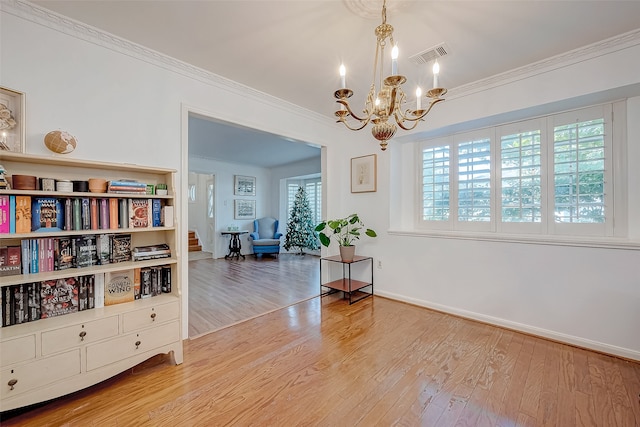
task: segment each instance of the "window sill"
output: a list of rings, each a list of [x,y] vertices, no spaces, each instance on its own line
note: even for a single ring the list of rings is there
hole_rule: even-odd
[[[487,241],[494,242],[565,246],[598,248],[631,250],[640,250],[640,241],[634,241],[624,238],[609,238],[565,236],[510,234],[501,234],[477,232],[455,231],[430,230],[389,230],[387,234],[395,236],[422,237],[465,240]]]

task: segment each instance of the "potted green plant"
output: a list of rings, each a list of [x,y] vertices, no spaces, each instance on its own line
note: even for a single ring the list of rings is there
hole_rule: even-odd
[[[344,218],[323,221],[316,226],[315,231],[319,233],[319,240],[324,247],[330,247],[332,237],[339,243],[341,257],[343,261],[352,261],[354,256],[355,250],[354,242],[360,238],[362,229],[366,236],[373,237],[378,237],[375,231],[365,227],[363,222],[359,218],[358,214],[354,213]]]

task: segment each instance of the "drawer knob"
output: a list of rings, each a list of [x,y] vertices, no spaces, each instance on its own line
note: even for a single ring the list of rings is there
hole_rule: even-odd
[[[82,331],[79,334],[80,339],[81,337],[81,341],[84,341],[84,339],[87,333],[85,332],[87,331]]]
[[[136,349],[138,349],[141,344],[141,340],[140,342],[139,340],[135,342]]]
[[[155,321],[156,315],[156,313],[152,313],[150,317],[151,317],[152,321]]]
[[[15,385],[17,384],[18,380],[16,379],[13,379],[9,380],[8,384],[10,388],[10,390],[13,390]]]

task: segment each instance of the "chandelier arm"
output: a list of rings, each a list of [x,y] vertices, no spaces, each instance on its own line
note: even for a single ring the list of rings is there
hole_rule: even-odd
[[[369,118],[368,118],[363,121],[361,121],[359,122],[363,124],[359,127],[353,127],[344,119],[337,120],[337,123],[341,122],[349,129],[353,131],[357,131],[362,129],[367,126],[370,120]]]
[[[414,117],[410,117],[403,115],[402,116],[406,121],[415,122],[419,121],[425,117],[428,114],[435,104],[444,100],[443,98],[439,98],[432,101],[431,101],[429,106],[428,109],[424,110],[419,116]],[[407,110],[408,112],[411,110]]]
[[[340,99],[335,102],[342,104],[353,118],[361,122],[366,121],[365,126],[369,121],[370,119],[372,114],[370,113],[368,109],[364,112],[368,114],[364,117],[360,117],[354,113],[349,104],[347,100],[344,100]]]
[[[408,130],[407,131],[414,129],[417,126],[418,122],[417,120],[415,121],[410,120],[411,119],[399,120],[398,115],[396,115],[396,122],[398,126],[404,130]],[[412,126],[405,126],[405,120],[409,120],[411,123],[412,121]]]

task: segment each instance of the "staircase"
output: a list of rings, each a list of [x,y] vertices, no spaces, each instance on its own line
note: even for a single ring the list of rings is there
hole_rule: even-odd
[[[201,251],[202,250],[202,246],[201,246],[198,238],[196,235],[195,231],[189,231],[188,233],[189,247],[188,251],[191,252]]]

